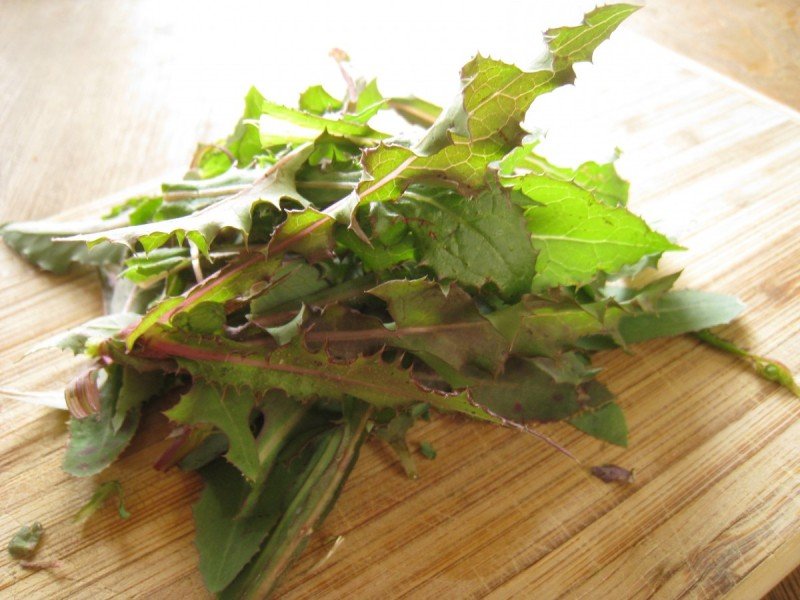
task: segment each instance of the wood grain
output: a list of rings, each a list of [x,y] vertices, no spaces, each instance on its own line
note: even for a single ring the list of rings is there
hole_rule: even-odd
[[[795,109],[800,109],[800,53],[800,5],[794,0],[707,0],[701,3],[688,0],[647,0],[645,8],[630,21],[631,28],[660,43],[783,103]]]
[[[440,417],[414,432],[414,440],[430,440],[439,452],[436,461],[420,461],[421,480],[407,481],[382,445],[368,444],[336,508],[281,589],[281,597],[631,597],[718,597],[731,591],[743,598],[759,597],[793,568],[800,544],[800,404],[786,392],[754,377],[740,363],[688,339],[646,343],[634,354],[610,353],[600,357],[604,379],[617,393],[629,419],[631,448],[615,449],[559,425],[542,428],[589,464],[615,462],[636,469],[636,484],[607,487],[533,438],[451,417]],[[635,36],[620,34],[598,63],[599,83],[585,86],[586,114],[573,124],[577,128],[605,118],[614,141],[626,151],[620,166],[632,182],[632,207],[691,249],[666,261],[664,269],[685,267],[684,285],[737,294],[748,304],[748,312],[723,333],[800,371],[799,183],[795,173],[800,154],[800,124],[794,116],[686,68],[679,59]],[[7,539],[20,524],[42,519],[48,532],[39,558],[62,562],[53,572],[29,572],[0,557],[0,594],[15,598],[206,598],[196,567],[190,507],[201,489],[197,477],[178,473],[161,474],[149,468],[163,448],[167,425],[157,411],[149,415],[144,435],[110,471],[88,481],[69,477],[58,469],[66,436],[63,414],[0,400],[0,539]],[[17,148],[0,179],[2,218],[40,216],[59,208],[88,213],[85,200],[179,167],[195,141],[229,126],[199,107],[152,112],[152,104],[131,102],[130,112],[112,110],[124,91],[113,91],[104,109],[103,86],[127,77],[103,66],[102,76],[87,67],[83,86],[96,108],[69,102],[70,124],[58,123],[58,108],[74,91],[74,80],[52,73],[52,105],[28,106],[26,93],[39,87],[47,62],[30,47],[29,73],[19,71],[15,90],[4,77],[0,89],[13,120],[0,119],[0,140]],[[99,314],[98,288],[90,272],[59,278],[37,274],[2,248],[0,256],[0,312],[5,333],[0,345],[0,383],[26,389],[50,389],[66,381],[73,367],[65,357],[43,353],[19,361],[23,349],[43,336]],[[122,522],[108,509],[80,527],[70,519],[99,481],[121,480],[133,518]],[[76,42],[84,35],[99,35],[100,44],[156,44],[149,29],[132,33],[128,25],[96,30],[83,19],[57,34]],[[42,12],[19,10],[0,20],[0,44],[9,44],[13,30],[41,26]],[[140,16],[132,3],[114,9],[96,2],[92,18],[105,22]],[[77,46],[75,60],[97,60],[129,70],[114,51],[99,57]],[[47,3],[51,27],[76,7]],[[344,539],[332,557],[320,564],[337,535]],[[183,130],[180,119],[202,124],[199,132]],[[26,120],[51,138],[30,135]],[[66,159],[51,148],[71,148],[75,151]]]

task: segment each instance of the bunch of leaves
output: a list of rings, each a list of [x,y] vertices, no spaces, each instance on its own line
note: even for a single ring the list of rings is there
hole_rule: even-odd
[[[548,56],[530,70],[478,55],[463,67],[461,97],[446,110],[418,98],[382,97],[376,84],[351,75],[342,55],[348,90],[341,99],[314,85],[300,96],[298,109],[272,103],[254,89],[247,94],[243,116],[228,139],[199,147],[184,180],[164,184],[159,195],[134,198],[89,224],[8,224],[0,231],[7,243],[43,268],[61,272],[73,261],[97,265],[116,282],[109,303],[118,311],[46,342],[97,361],[70,387],[71,437],[63,468],[79,477],[99,473],[119,455],[136,431],[143,403],[169,394],[180,399],[165,413],[176,426],[172,444],[156,466],[199,470],[207,486],[194,511],[201,571],[209,589],[225,599],[268,595],[330,509],[369,435],[394,448],[409,476],[417,473],[406,432],[432,411],[460,413],[498,425],[531,431],[534,424],[561,420],[594,437],[623,447],[628,442],[624,415],[590,361],[594,352],[726,324],[742,310],[737,299],[715,293],[673,289],[678,272],[634,288],[624,282],[656,266],[662,253],[682,249],[627,208],[627,185],[611,164],[586,163],[574,169],[552,164],[538,152],[539,140],[521,127],[527,110],[537,97],[574,81],[573,63],[584,61],[636,7],[618,3],[591,11],[580,25],[547,31]],[[409,138],[377,130],[370,123],[380,111],[390,111],[417,127]],[[419,450],[429,459],[436,453],[427,442]]]

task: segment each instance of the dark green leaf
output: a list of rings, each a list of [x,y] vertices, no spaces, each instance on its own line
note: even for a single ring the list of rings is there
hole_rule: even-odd
[[[196,379],[190,391],[182,396],[180,402],[165,413],[168,418],[175,422],[189,425],[209,423],[219,428],[228,438],[229,450],[225,457],[242,472],[248,479],[253,480],[258,477],[260,465],[255,439],[250,427],[250,416],[254,406],[254,396],[251,387],[243,387],[244,381],[229,382],[218,388]],[[241,387],[240,392],[234,386]]]
[[[570,418],[568,422],[578,429],[594,437],[627,448],[627,438],[628,430],[624,415],[619,406],[613,402],[607,404],[596,410],[590,410]]]
[[[62,468],[70,474],[82,477],[93,475],[100,472],[114,461],[130,442],[138,426],[139,420],[139,409],[129,410],[121,426],[116,430],[111,421],[115,413],[122,377],[122,369],[118,366],[114,365],[106,369],[107,377],[100,387],[100,412],[81,419],[71,418],[69,425],[70,439],[63,461]]]
[[[415,195],[396,204],[396,208],[407,220],[414,237],[420,263],[433,269],[440,279],[451,279],[468,288],[481,288],[488,283],[495,285],[503,298],[513,300],[530,290],[536,257],[524,220],[518,209],[511,203],[506,191],[491,189],[468,199],[452,193],[440,193],[435,196]]]

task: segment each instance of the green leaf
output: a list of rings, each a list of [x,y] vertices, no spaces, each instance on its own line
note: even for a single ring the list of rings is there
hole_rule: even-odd
[[[46,221],[10,223],[0,226],[0,235],[7,246],[41,269],[58,274],[62,274],[68,271],[72,264],[77,263],[93,265],[114,264],[121,262],[127,251],[123,248],[106,243],[89,248],[82,242],[55,242],[53,238],[62,238],[94,231],[101,231],[113,224],[107,221],[98,220],[75,222],[50,222]]]
[[[393,97],[388,99],[388,107],[395,111],[409,123],[427,128],[433,124],[442,112],[442,108],[434,103],[412,96],[408,97]]]
[[[507,177],[531,174],[571,183],[591,193],[596,200],[609,206],[626,206],[628,198],[629,183],[618,175],[613,162],[602,164],[592,161],[581,164],[577,169],[555,166],[535,151],[539,144],[538,140],[518,147],[504,157],[500,164],[501,182]]]
[[[525,194],[516,200],[525,206],[525,212],[534,247],[539,251],[536,263],[536,277],[532,286],[538,290],[559,286],[580,285],[590,282],[599,272],[613,273],[650,255],[657,255],[666,251],[682,249],[657,232],[652,231],[642,219],[620,207],[610,207],[599,202],[588,192],[572,184],[532,175],[507,180],[515,189]]]
[[[599,8],[587,15],[584,23],[576,27],[554,30],[549,42],[550,54],[548,63],[533,71],[524,71],[516,66],[478,55],[462,69],[462,96],[458,103],[443,113],[414,150],[394,145],[382,145],[364,155],[364,180],[358,185],[357,196],[350,201],[353,207],[370,202],[394,200],[414,181],[435,177],[453,183],[464,193],[478,189],[485,181],[487,167],[517,145],[525,134],[520,124],[535,97],[574,80],[572,62],[590,60],[593,51],[635,7],[615,5]]]
[[[198,378],[221,387],[240,386],[255,390],[281,389],[299,400],[322,398],[341,401],[351,396],[378,406],[405,406],[419,402],[426,402],[444,411],[458,411],[479,418],[495,420],[470,404],[466,393],[447,393],[427,389],[415,380],[410,370],[402,368],[398,361],[389,365],[378,355],[366,356],[347,363],[333,362],[324,350],[310,352],[299,338],[267,354],[254,354],[251,346],[219,338],[215,340],[214,349],[207,348],[203,343],[172,333],[164,337],[153,337],[148,340],[148,347],[176,358],[182,367]]]
[[[437,453],[431,443],[427,441],[422,441],[419,446],[420,453],[428,460],[433,460],[437,457]]]
[[[611,402],[596,410],[584,412],[569,419],[569,423],[578,429],[594,437],[626,448],[628,431],[624,415],[620,407],[616,404]]]
[[[520,422],[532,420],[542,422],[562,420],[573,415],[582,409],[583,405],[579,397],[576,386],[569,384],[555,382],[552,377],[530,360],[511,357],[501,377],[473,381],[470,387],[472,397],[479,406],[490,409],[493,413],[510,420]]]
[[[262,111],[261,106],[265,99],[256,88],[252,87],[248,92],[245,98],[245,110],[233,133],[228,139],[226,143],[228,149],[236,159],[238,167],[246,167],[253,161],[255,156],[261,152],[262,148],[258,128],[251,122],[259,117]]]
[[[638,10],[641,6],[625,4],[613,4],[599,7],[586,14],[581,24],[577,26],[563,27],[548,30],[545,34],[552,57],[554,71],[570,69],[573,63],[590,61],[594,51],[600,43],[608,38],[622,21]]]
[[[691,290],[681,290],[665,294],[657,304],[654,313],[645,312],[633,314],[624,314],[619,320],[619,331],[625,342],[632,344],[660,337],[669,337],[700,330],[728,323],[741,313],[744,307],[742,303],[734,297],[721,294]]]
[[[7,548],[10,555],[16,559],[27,559],[31,557],[35,554],[44,532],[43,526],[39,522],[35,522],[31,525],[21,527],[10,540]]]
[[[474,197],[464,198],[452,193],[443,192],[433,196],[415,195],[396,204],[397,211],[407,219],[409,227],[413,233],[420,263],[431,268],[439,278],[453,280],[468,288],[480,288],[489,283],[494,284],[503,299],[513,300],[530,290],[536,257],[525,223],[518,209],[510,201],[506,192],[499,189],[490,189]]]
[[[123,367],[122,382],[113,417],[111,421],[114,431],[118,432],[123,426],[128,415],[131,410],[139,410],[142,404],[149,400],[162,390],[164,382],[164,374],[160,371],[139,372],[129,367]]]
[[[352,122],[365,124],[387,104],[377,86],[377,80],[373,79],[363,87],[359,94],[352,114],[346,114],[345,119]]]
[[[271,502],[276,493],[263,494],[264,499],[253,516],[246,518],[236,518],[250,487],[237,470],[224,461],[215,461],[199,471],[205,483],[205,488],[200,499],[192,508],[196,527],[195,542],[200,555],[199,569],[208,590],[213,593],[219,592],[229,584],[258,551],[262,542],[277,522],[281,514],[277,503]]]
[[[303,443],[300,452],[294,450],[290,451],[301,455],[291,461],[302,470],[288,480],[292,483],[284,484],[285,478],[279,479],[274,486],[270,485],[267,489],[288,490],[279,496],[284,508],[282,516],[257,555],[219,596],[220,600],[255,597],[264,598],[269,596],[288,567],[304,548],[313,532],[318,530],[331,508],[357,460],[360,447],[364,440],[370,409],[361,403],[347,401],[344,405],[341,424],[317,436],[314,444]]]
[[[141,315],[130,313],[115,313],[93,319],[75,328],[57,334],[31,347],[26,354],[49,348],[57,348],[71,351],[76,355],[86,352],[88,344],[94,344],[117,336],[120,332],[134,324],[140,319]]]
[[[323,289],[328,288],[328,284],[317,269],[303,261],[292,261],[284,264],[276,271],[272,278],[272,283],[256,298],[251,301],[250,308],[251,318],[270,314],[278,310],[290,312],[299,310],[305,298]]]
[[[329,257],[334,245],[333,227],[334,223],[333,217],[309,207],[301,211],[286,211],[287,218],[276,230],[269,243],[268,252],[271,256],[276,256],[289,250],[303,256],[310,262],[315,262]]]
[[[458,188],[464,194],[473,193],[485,186],[487,178],[486,169],[491,162],[502,158],[505,152],[503,148],[493,141],[471,143],[465,138],[453,134],[451,143],[432,155],[419,155],[412,150],[403,146],[386,144],[365,151],[363,156],[364,176],[357,188],[357,204],[362,205],[371,202],[382,202],[396,200],[415,181],[438,180],[449,183]]]
[[[309,113],[320,115],[330,112],[339,111],[343,106],[342,102],[338,99],[332,96],[320,85],[313,85],[306,89],[299,97],[299,105],[300,109]]]
[[[294,174],[306,160],[312,149],[308,146],[297,149],[273,165],[248,189],[222,199],[202,210],[179,218],[77,235],[68,238],[69,242],[76,241],[86,242],[92,245],[104,241],[108,241],[133,248],[137,240],[149,252],[163,245],[174,236],[180,241],[185,237],[192,241],[206,256],[217,234],[224,228],[232,228],[241,232],[246,236],[250,231],[253,207],[260,203],[269,203],[280,209],[280,200],[287,198],[306,203],[294,186]]]
[[[140,412],[136,409],[129,410],[121,426],[116,430],[112,423],[122,380],[121,368],[114,364],[105,370],[107,377],[100,387],[100,412],[81,419],[71,418],[69,424],[70,438],[63,462],[62,467],[66,472],[79,477],[85,477],[98,473],[110,465],[129,444],[138,426]]]
[[[450,286],[445,294],[436,283],[424,280],[395,280],[384,283],[368,292],[386,301],[390,315],[395,319],[395,328],[388,343],[409,350],[424,360],[432,355],[436,360],[429,365],[435,368],[437,361],[441,361],[462,372],[469,372],[469,368],[476,368],[485,373],[493,374],[498,372],[508,353],[509,343],[479,311],[471,297],[455,285]]]
[[[580,306],[574,303],[548,301],[532,296],[527,296],[519,303],[485,315],[512,344],[511,353],[531,357],[544,356],[554,356],[568,349],[575,348],[583,337],[598,335],[608,335],[615,339],[619,339],[616,329],[616,322],[619,316],[619,311],[606,311],[603,321],[586,306]]]
[[[137,284],[147,284],[166,277],[169,273],[178,271],[189,266],[191,262],[188,249],[181,247],[159,248],[147,253],[138,253],[125,260],[125,269],[119,274]]]
[[[182,330],[203,335],[209,335],[221,333],[226,323],[226,313],[225,308],[221,303],[205,301],[195,304],[187,309],[177,313],[170,321],[172,325]]]
[[[195,377],[192,388],[182,396],[178,404],[164,413],[171,421],[189,425],[209,423],[219,428],[229,439],[229,450],[225,457],[249,479],[254,481],[258,476],[260,465],[255,440],[250,428],[250,416],[254,406],[253,386],[242,386],[247,382],[217,382],[221,386],[215,387]]]
[[[242,253],[239,257],[180,296],[166,298],[150,309],[128,336],[125,342],[130,350],[137,340],[157,324],[168,327],[175,316],[201,304],[208,303],[223,304],[236,299],[242,299],[250,293],[254,284],[268,280],[280,265],[280,257],[271,259],[259,252]]]
[[[292,143],[301,143],[314,140],[321,132],[326,131],[330,134],[347,138],[358,143],[370,145],[389,136],[360,123],[328,118],[277,104],[264,99],[260,106],[261,112],[258,124],[261,147],[266,148],[271,146]]]
[[[75,515],[73,520],[77,522],[81,522],[86,520],[101,508],[113,495],[117,495],[118,503],[117,508],[120,519],[126,519],[131,517],[124,504],[122,487],[119,481],[114,480],[105,482],[98,487],[90,499]]]

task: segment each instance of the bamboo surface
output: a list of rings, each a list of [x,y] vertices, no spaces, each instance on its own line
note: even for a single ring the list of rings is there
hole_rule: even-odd
[[[629,450],[611,447],[558,424],[541,428],[589,465],[612,462],[635,469],[636,482],[628,486],[606,485],[532,437],[443,415],[413,431],[413,441],[430,440],[439,453],[434,462],[419,458],[420,480],[408,481],[383,445],[369,443],[334,510],[278,593],[285,598],[489,597],[596,598],[760,597],[796,566],[800,557],[800,401],[757,377],[738,361],[683,338],[643,344],[632,355],[617,352],[600,355],[601,378],[617,393],[631,429]],[[746,314],[722,333],[800,373],[800,183],[796,175],[800,154],[800,116],[696,71],[674,54],[623,31],[596,62],[597,81],[582,88],[591,100],[574,128],[589,127],[599,118],[610,121],[606,134],[625,150],[619,166],[632,183],[631,208],[690,249],[664,261],[663,270],[685,268],[680,285],[739,295],[748,304]],[[200,492],[200,479],[190,474],[156,472],[150,467],[165,447],[166,420],[155,410],[142,423],[146,431],[111,469],[87,481],[68,476],[59,469],[66,435],[64,414],[0,399],[0,539],[8,539],[20,525],[39,519],[47,530],[38,559],[60,561],[55,570],[25,571],[1,554],[0,595],[15,598],[206,598],[198,570],[190,508]],[[87,125],[74,134],[106,136],[109,128],[119,130],[119,158],[98,155],[93,161],[106,167],[91,174],[86,157],[43,154],[32,161],[30,148],[47,146],[4,128],[0,147],[18,149],[17,155],[4,162],[2,219],[42,216],[56,205],[82,215],[93,210],[83,200],[178,167],[178,145],[163,129],[173,114],[148,112],[144,105],[121,120],[80,107],[72,118]],[[37,273],[0,248],[0,383],[36,391],[61,386],[74,371],[74,363],[55,352],[20,358],[27,346],[60,329],[83,322],[100,312],[99,287],[89,271],[59,278]],[[71,519],[99,482],[120,479],[132,517],[122,522],[110,507],[80,526]],[[38,109],[30,125],[69,155],[70,128],[61,122],[54,106]],[[150,165],[148,144],[168,139],[174,155]],[[216,131],[218,115],[209,115],[201,128]],[[125,132],[139,122],[137,138]]]

